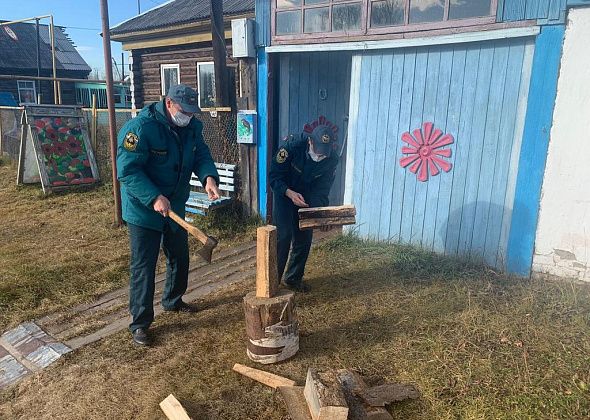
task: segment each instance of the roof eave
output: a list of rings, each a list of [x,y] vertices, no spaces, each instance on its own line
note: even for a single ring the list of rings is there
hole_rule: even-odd
[[[121,42],[130,41],[145,38],[157,37],[172,34],[176,34],[186,32],[192,30],[197,29],[201,32],[209,31],[210,27],[210,19],[208,18],[182,24],[138,31],[134,31],[115,33],[111,33],[111,40]],[[253,10],[252,12],[228,15],[224,15],[224,18],[238,19],[241,18],[253,18],[255,15]],[[230,23],[226,21],[225,23],[226,27]]]

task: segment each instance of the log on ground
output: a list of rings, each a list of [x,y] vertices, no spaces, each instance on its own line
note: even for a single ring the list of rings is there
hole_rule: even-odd
[[[237,363],[233,365],[233,370],[243,375],[275,389],[279,387],[292,387],[296,385],[295,381],[267,372],[246,366]]]
[[[313,420],[347,420],[349,409],[342,389],[334,371],[329,371],[321,373],[311,367],[308,371],[304,392],[305,398],[309,407]]]
[[[304,387],[298,386],[279,386],[279,390],[285,402],[291,420],[313,420],[304,396]]]
[[[374,420],[392,420],[392,417],[384,407],[373,407],[360,398],[360,395],[368,389],[367,385],[359,374],[353,371],[345,369],[341,369],[337,371],[338,379],[343,389],[345,397],[349,407],[349,420],[363,420],[367,419]]]

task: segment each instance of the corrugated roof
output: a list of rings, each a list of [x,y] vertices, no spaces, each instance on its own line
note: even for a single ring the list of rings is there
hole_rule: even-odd
[[[172,0],[121,23],[110,29],[113,35],[154,29],[209,19],[211,14],[210,5],[210,0]],[[254,0],[223,0],[223,9],[224,15],[233,15],[251,12],[254,12]]]
[[[5,31],[4,27],[0,27],[0,68],[37,69],[36,31],[35,24],[17,23],[8,26],[9,31]],[[63,70],[77,70],[90,72],[92,70],[77,51],[74,45],[62,28],[55,27],[56,68]],[[41,43],[40,47],[41,69],[52,69],[51,45],[48,25],[39,25]],[[15,40],[10,35],[10,30],[17,38]]]

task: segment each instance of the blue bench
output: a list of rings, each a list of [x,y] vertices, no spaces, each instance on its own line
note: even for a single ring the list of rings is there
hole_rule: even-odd
[[[232,201],[235,191],[235,171],[236,165],[215,162],[215,165],[218,171],[220,179],[219,188],[223,196],[216,200],[210,200],[202,184],[196,175],[193,173],[190,180],[191,190],[189,198],[186,203],[185,208],[186,213],[185,220],[193,222],[193,215],[198,215],[205,216],[209,210],[225,206]]]

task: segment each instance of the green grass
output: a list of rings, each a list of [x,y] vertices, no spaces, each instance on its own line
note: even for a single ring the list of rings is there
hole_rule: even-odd
[[[314,289],[311,294],[296,296],[300,328],[300,352],[291,360],[275,365],[257,367],[304,383],[307,369],[354,368],[366,377],[371,385],[385,381],[415,384],[422,396],[418,399],[388,406],[395,419],[578,419],[590,417],[590,340],[590,285],[564,280],[527,280],[502,276],[485,267],[463,260],[444,257],[410,247],[362,241],[352,236],[340,236],[312,251],[305,276]],[[126,331],[72,354],[49,369],[0,394],[0,410],[9,418],[26,418],[43,413],[39,418],[163,418],[157,404],[171,392],[180,399],[194,419],[286,419],[286,410],[280,397],[273,390],[230,371],[235,362],[254,365],[246,359],[242,297],[254,286],[250,283],[208,296],[198,302],[202,310],[195,316],[166,315],[158,317],[153,328],[157,344],[151,349],[134,348]]]

